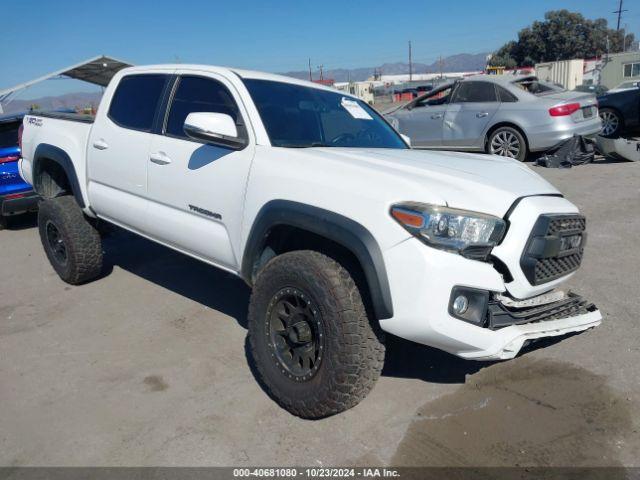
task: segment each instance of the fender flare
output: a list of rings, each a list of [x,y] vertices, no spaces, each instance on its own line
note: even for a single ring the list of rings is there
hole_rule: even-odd
[[[86,205],[82,196],[79,182],[72,161],[66,152],[60,148],[49,144],[42,143],[37,146],[34,154],[33,167],[34,186],[35,186],[37,177],[40,173],[39,164],[41,159],[47,159],[59,164],[64,171],[71,187],[72,192],[79,206],[84,209]]]
[[[324,237],[337,243],[351,251],[360,263],[367,282],[375,315],[379,319],[387,319],[393,317],[393,309],[390,289],[383,257],[377,242],[371,233],[360,224],[340,214],[309,205],[287,200],[274,200],[265,204],[258,213],[251,229],[244,251],[241,268],[241,276],[250,286],[253,282],[253,274],[254,266],[264,248],[268,234],[273,227],[283,225],[299,228]]]

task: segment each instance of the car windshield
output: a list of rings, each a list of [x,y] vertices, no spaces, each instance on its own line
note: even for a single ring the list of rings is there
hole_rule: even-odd
[[[389,148],[403,149],[408,147],[398,134],[381,116],[365,103],[359,100],[326,90],[281,82],[245,78],[244,82],[256,106],[273,146],[293,148],[328,147]]]

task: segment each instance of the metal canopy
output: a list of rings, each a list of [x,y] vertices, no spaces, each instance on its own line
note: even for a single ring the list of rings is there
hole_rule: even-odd
[[[132,66],[131,64],[109,57],[101,56],[89,60],[75,66],[68,68],[64,71],[58,74],[61,75],[99,85],[100,86],[107,86],[113,76],[121,69]]]
[[[4,90],[0,90],[0,102],[6,101],[14,94],[18,91],[40,82],[53,78],[60,77],[66,77],[83,81],[105,87],[114,75],[120,70],[127,67],[132,66],[132,64],[106,56],[98,56],[77,64],[15,86]],[[2,111],[0,106],[0,112]]]

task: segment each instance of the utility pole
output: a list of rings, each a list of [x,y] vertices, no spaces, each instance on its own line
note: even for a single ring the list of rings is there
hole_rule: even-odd
[[[619,0],[619,6],[618,10],[617,10],[612,13],[617,13],[617,29],[615,30],[619,31],[620,29],[621,14],[626,11],[629,11],[627,10],[622,8],[623,4],[623,0]]]
[[[309,77],[309,81],[312,81],[312,73],[311,64],[311,60],[312,59],[308,58],[308,63]]]
[[[408,45],[409,63],[409,82],[412,82],[412,75],[413,71],[412,64],[412,48],[411,41],[408,41]]]

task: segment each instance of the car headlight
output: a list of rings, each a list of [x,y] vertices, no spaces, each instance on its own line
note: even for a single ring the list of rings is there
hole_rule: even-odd
[[[393,205],[391,209],[391,216],[409,232],[431,247],[458,253],[469,258],[484,260],[488,258],[492,248],[502,239],[506,226],[504,220],[487,214],[413,202],[406,202]]]

